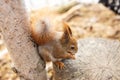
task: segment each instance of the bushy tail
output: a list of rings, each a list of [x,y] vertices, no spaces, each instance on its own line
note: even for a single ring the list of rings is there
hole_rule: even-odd
[[[43,45],[50,42],[52,39],[53,41],[54,33],[51,29],[50,30],[51,26],[48,19],[43,19],[45,20],[39,20],[33,23],[32,22],[31,29],[31,35],[34,41],[39,45]]]

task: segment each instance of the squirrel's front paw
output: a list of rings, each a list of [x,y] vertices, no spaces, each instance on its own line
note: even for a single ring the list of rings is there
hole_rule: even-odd
[[[60,69],[64,69],[65,67],[64,63],[59,61],[54,62],[54,64]]]
[[[75,55],[69,54],[68,52],[67,57],[67,58],[71,59],[75,59]]]

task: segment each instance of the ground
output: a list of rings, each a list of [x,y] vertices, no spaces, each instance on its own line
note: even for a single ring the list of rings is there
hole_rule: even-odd
[[[60,12],[59,10],[48,8],[44,8],[36,11],[32,11],[31,16],[31,22],[33,25],[35,21],[40,18],[44,16],[49,16],[52,22],[53,20],[55,24],[53,25],[57,28],[54,28],[59,31],[60,29],[61,31],[62,27],[58,25],[60,25],[60,21],[62,20],[66,21],[70,25],[73,32],[73,35],[78,39],[89,37],[98,37],[111,39],[115,39],[120,40],[120,15],[118,15],[113,12],[107,8],[105,7],[101,4],[93,4],[85,5],[82,4],[77,6],[72,7],[69,11],[61,13]],[[12,64],[9,54],[8,53],[1,58],[0,59],[0,80],[19,80],[19,78],[12,70],[10,65]],[[0,45],[0,49],[1,51],[4,50],[4,43],[1,43]]]

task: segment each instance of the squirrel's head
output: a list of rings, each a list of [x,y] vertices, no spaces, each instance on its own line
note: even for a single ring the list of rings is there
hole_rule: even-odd
[[[77,40],[73,37],[72,32],[68,24],[64,22],[63,23],[64,30],[62,31],[64,31],[60,41],[61,41],[61,44],[63,48],[66,52],[72,54],[73,56],[76,52],[77,54],[78,49]]]

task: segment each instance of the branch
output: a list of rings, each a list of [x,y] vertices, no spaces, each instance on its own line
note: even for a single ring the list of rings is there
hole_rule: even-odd
[[[80,3],[76,1],[72,1],[67,4],[61,6],[56,10],[60,13],[64,13],[70,9],[71,8],[79,4]]]
[[[76,56],[76,60],[65,60],[64,62],[66,66],[67,67],[63,70],[58,70],[54,65],[55,76],[55,80],[120,80],[120,62],[120,42],[118,41],[104,39],[90,38],[86,38],[88,39],[83,39],[79,41],[79,50]]]
[[[77,5],[73,7],[61,16],[60,15],[61,20],[68,21],[69,21],[73,18],[77,16],[81,16],[82,14],[81,15],[80,11],[83,6],[84,5],[81,4]]]
[[[29,27],[27,16],[25,10],[25,8],[23,4],[23,0],[0,0],[0,28],[2,28],[2,32],[4,37],[5,42],[13,62],[15,66],[16,71],[20,76],[22,80],[46,80],[46,76],[45,65],[43,61],[41,59],[37,53],[36,47],[34,46],[35,44],[30,40],[30,36]]]

